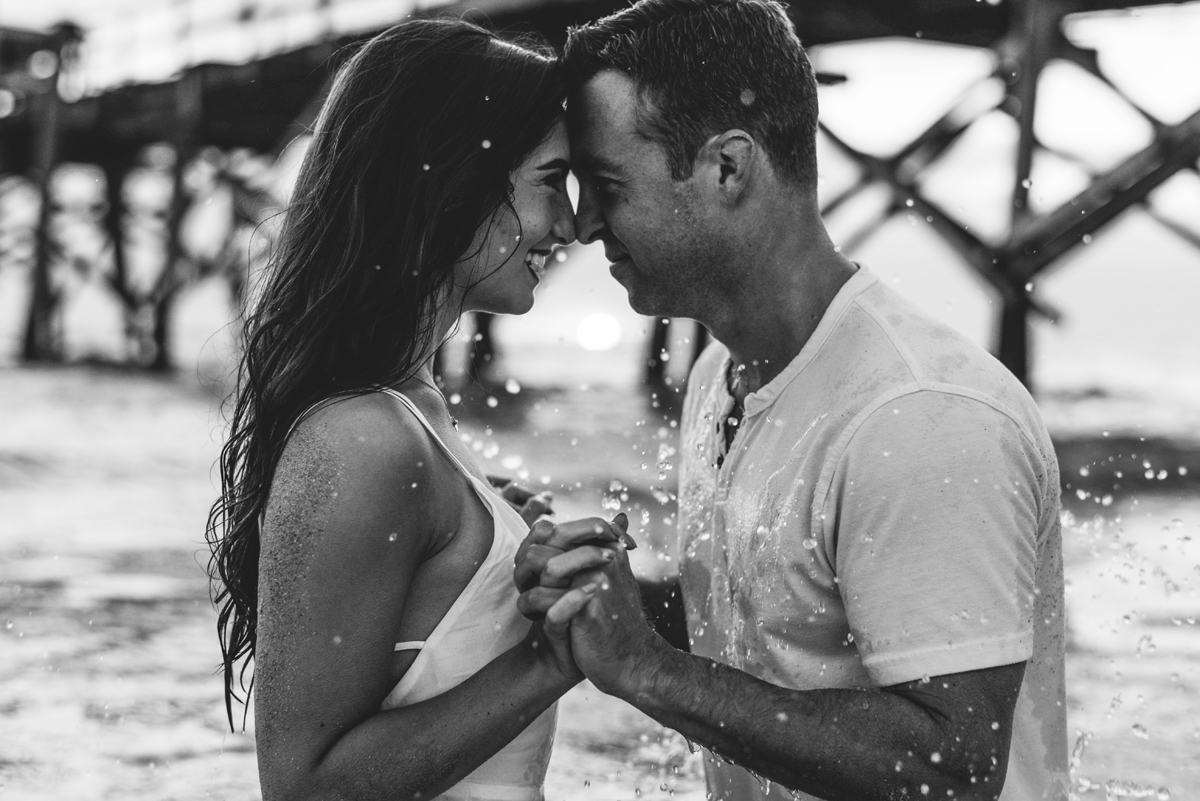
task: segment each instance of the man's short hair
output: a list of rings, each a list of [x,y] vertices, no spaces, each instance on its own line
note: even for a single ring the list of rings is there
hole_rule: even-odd
[[[689,178],[701,145],[712,136],[735,127],[747,131],[761,145],[777,172],[788,182],[810,189],[816,186],[817,91],[813,70],[783,6],[773,0],[641,0],[633,6],[595,22],[570,29],[564,59],[575,90],[604,69],[623,71],[635,82],[641,106],[637,116],[639,133],[664,147],[674,180]]]

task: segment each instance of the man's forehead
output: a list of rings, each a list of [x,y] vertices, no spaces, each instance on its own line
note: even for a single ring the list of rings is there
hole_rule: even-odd
[[[587,161],[616,162],[624,151],[640,139],[637,129],[636,111],[639,101],[635,83],[621,71],[605,70],[590,79],[572,94],[569,104],[569,125],[574,157],[578,157],[582,166],[588,166]]]

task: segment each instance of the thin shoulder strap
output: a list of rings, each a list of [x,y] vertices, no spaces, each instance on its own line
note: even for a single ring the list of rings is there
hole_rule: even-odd
[[[398,391],[389,387],[382,387],[381,391],[394,397],[409,409],[427,431],[431,437],[460,470],[469,478],[476,478],[462,463],[443,441],[426,418],[411,399]]]

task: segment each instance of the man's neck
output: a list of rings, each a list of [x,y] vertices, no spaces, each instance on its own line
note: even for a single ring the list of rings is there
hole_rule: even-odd
[[[756,391],[770,382],[797,356],[813,334],[836,294],[858,268],[831,248],[809,251],[789,260],[755,265],[748,278],[722,305],[712,319],[703,321],[716,339],[728,348],[731,358],[730,390],[739,398]]]

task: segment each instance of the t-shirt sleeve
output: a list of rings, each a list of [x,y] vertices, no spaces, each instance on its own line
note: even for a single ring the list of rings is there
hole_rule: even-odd
[[[1002,411],[976,398],[924,389],[880,405],[854,430],[837,464],[822,507],[826,543],[835,560],[837,579],[852,634],[868,674],[879,687],[923,678],[1026,661],[1032,653],[1038,523],[1045,489],[1039,486],[1039,452],[1014,420]]]

